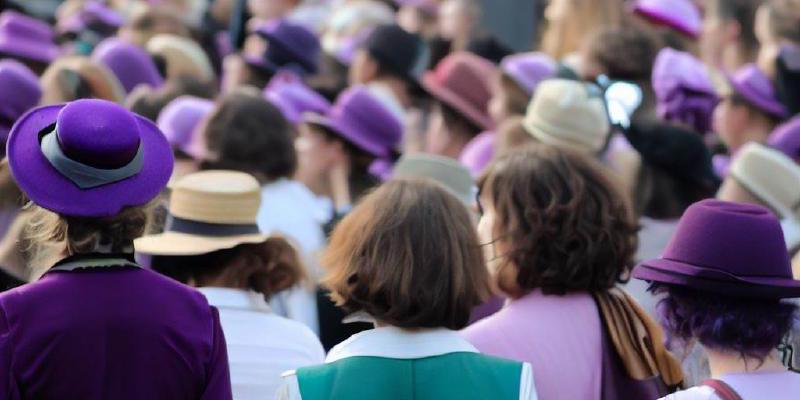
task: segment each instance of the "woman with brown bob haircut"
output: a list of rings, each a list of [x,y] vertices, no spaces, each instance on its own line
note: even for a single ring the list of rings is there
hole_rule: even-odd
[[[482,352],[531,363],[536,377],[539,399],[601,399],[605,389],[604,323],[613,324],[615,311],[635,320],[637,305],[614,286],[627,280],[637,245],[637,224],[628,199],[596,160],[579,153],[542,144],[535,144],[522,150],[510,153],[494,162],[479,182],[481,219],[478,228],[496,287],[511,299],[505,308],[469,327],[461,334]],[[647,324],[658,329],[652,321],[645,320],[612,330],[622,337],[618,343],[626,343],[625,332],[651,334]],[[662,348],[654,350],[653,359],[669,360]],[[660,375],[659,363],[654,371],[647,370],[648,377]],[[605,305],[615,308],[607,316]]]
[[[336,228],[323,261],[329,272],[324,284],[331,290],[333,299],[349,313],[357,313],[373,321],[378,328],[357,334],[332,349],[323,366],[302,368],[287,375],[279,399],[405,399],[413,397],[451,399],[536,399],[529,365],[477,354],[477,350],[452,330],[467,326],[471,309],[489,294],[488,274],[482,260],[480,247],[468,210],[459,200],[437,184],[427,181],[393,180],[367,196]]]

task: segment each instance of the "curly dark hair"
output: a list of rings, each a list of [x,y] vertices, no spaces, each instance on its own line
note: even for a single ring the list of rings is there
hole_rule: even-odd
[[[508,249],[498,270],[498,287],[513,297],[519,297],[537,288],[546,294],[562,295],[571,292],[606,291],[616,284],[627,280],[638,242],[637,236],[638,226],[628,198],[596,160],[578,152],[537,143],[518,151],[511,152],[493,163],[479,183],[482,192],[488,193],[496,214],[495,230],[498,238]],[[515,268],[516,282],[503,281],[503,268]]]
[[[292,176],[297,166],[297,157],[294,145],[294,131],[277,108],[254,91],[240,89],[224,97],[212,113],[205,128],[204,135],[208,151],[211,159],[203,163],[203,168],[228,169],[249,173],[255,176],[263,183],[269,182],[282,178]]]
[[[673,340],[677,339],[684,342],[694,338],[706,347],[715,350],[739,353],[745,359],[763,360],[780,345],[783,339],[791,329],[798,307],[794,304],[774,299],[761,299],[736,297],[704,292],[689,288],[659,283],[651,283],[650,292],[667,295],[658,305],[658,310],[662,324]]]

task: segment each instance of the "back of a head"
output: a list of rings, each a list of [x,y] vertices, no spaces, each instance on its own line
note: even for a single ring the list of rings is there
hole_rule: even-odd
[[[297,163],[297,158],[293,142],[291,127],[278,109],[254,91],[239,90],[222,98],[215,109],[211,112],[203,133],[208,153],[207,167],[218,169],[230,169],[249,173],[254,175],[262,181],[269,181],[293,175]]]
[[[712,18],[716,18],[724,22],[733,22],[737,23],[739,27],[738,31],[739,35],[738,43],[745,56],[749,59],[754,59],[759,47],[759,42],[755,33],[755,20],[756,12],[764,0],[712,0],[707,2],[705,10],[707,15],[710,13]]]
[[[613,80],[635,81],[641,84],[649,84],[653,67],[659,48],[658,40],[651,34],[643,30],[630,27],[609,27],[596,32],[588,42],[588,56],[586,62],[591,65],[596,65],[602,74]]]
[[[328,250],[323,259],[323,264],[330,272],[324,283],[331,290],[335,301],[348,312],[364,311],[381,323],[406,328],[426,328],[443,327],[451,329],[460,329],[467,325],[472,307],[479,304],[488,293],[488,278],[476,232],[466,207],[454,196],[432,181],[414,180],[391,180],[366,197],[335,229]]]
[[[545,14],[549,24],[542,37],[542,50],[556,60],[560,60],[564,57],[579,50],[582,44],[594,30],[604,27],[622,26],[625,18],[624,0],[597,0],[589,1],[567,0],[552,0]]]

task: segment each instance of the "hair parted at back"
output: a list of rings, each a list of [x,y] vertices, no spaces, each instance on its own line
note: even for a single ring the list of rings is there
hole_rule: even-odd
[[[488,273],[469,211],[459,200],[433,181],[419,180],[392,180],[365,197],[349,215],[341,221],[333,233],[329,247],[322,262],[330,274],[322,283],[331,290],[333,300],[348,312],[365,311],[379,322],[403,328],[425,328],[444,327],[450,329],[461,329],[467,325],[472,308],[482,302],[489,294]]]
[[[482,192],[488,193],[496,214],[495,237],[507,245],[496,275],[499,288],[512,297],[520,297],[535,289],[541,289],[543,293],[561,295],[572,292],[604,291],[625,280],[633,263],[638,241],[637,236],[638,226],[628,198],[597,161],[591,157],[571,150],[536,143],[501,157],[491,165],[479,183]]]

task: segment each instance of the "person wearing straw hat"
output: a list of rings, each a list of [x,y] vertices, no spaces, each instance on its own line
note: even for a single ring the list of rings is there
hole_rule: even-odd
[[[661,301],[662,324],[673,339],[683,342],[696,341],[703,345],[708,355],[712,378],[699,385],[664,398],[677,400],[735,400],[767,399],[784,400],[800,398],[800,375],[790,371],[783,364],[778,350],[795,322],[798,311],[797,305],[783,300],[800,297],[800,281],[793,278],[780,223],[770,210],[762,206],[714,200],[705,200],[691,206],[683,216],[669,246],[660,258],[642,262],[633,271],[633,277],[650,283],[650,291],[666,297]]]
[[[261,200],[261,189],[255,177],[240,171],[210,170],[187,175],[171,185],[170,203],[165,232],[137,239],[135,245],[137,253],[153,256],[152,269],[186,284],[198,287],[212,305],[220,310],[220,319],[226,338],[234,398],[238,400],[266,398],[277,391],[281,373],[287,370],[322,363],[324,356],[322,346],[313,332],[302,324],[274,314],[267,301],[272,295],[297,284],[304,274],[298,255],[290,244],[283,238],[262,233],[255,222]]]
[[[8,143],[8,161],[15,180],[34,206],[31,239],[41,248],[32,264],[48,267],[41,279],[0,295],[0,398],[13,400],[71,398],[90,399],[232,399],[226,346],[217,311],[200,293],[139,266],[133,258],[133,241],[144,233],[149,203],[162,191],[172,174],[173,158],[169,144],[153,123],[109,101],[91,99],[34,109],[19,119],[12,130]]]

